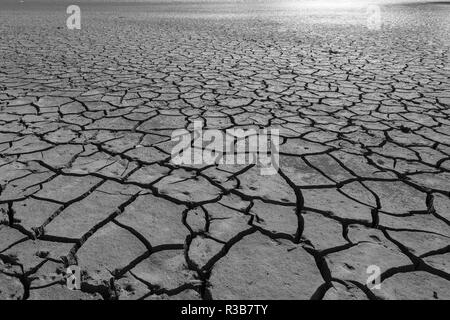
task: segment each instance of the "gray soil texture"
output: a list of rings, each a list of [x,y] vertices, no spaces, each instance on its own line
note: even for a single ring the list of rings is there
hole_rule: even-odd
[[[376,29],[368,28],[367,6],[329,1],[304,2],[126,3],[81,3],[81,30],[69,30],[66,25],[68,3],[1,2],[0,14],[0,299],[450,299],[450,6],[448,2],[379,3],[382,24]],[[271,128],[280,130],[280,168],[277,174],[263,177],[256,165],[174,165],[171,161],[172,131],[190,127],[200,119],[207,129]],[[67,266],[76,264],[81,268],[81,290],[69,290],[66,285]],[[373,271],[379,270],[378,282],[370,281]]]

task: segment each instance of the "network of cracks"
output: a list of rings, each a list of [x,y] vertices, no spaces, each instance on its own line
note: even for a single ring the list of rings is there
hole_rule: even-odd
[[[410,36],[387,30],[378,35],[327,31],[321,35],[286,31],[265,32],[269,26],[260,21],[236,21],[234,27],[222,28],[220,21],[210,20],[207,27],[197,27],[203,20],[182,21],[178,24],[164,24],[164,19],[150,28],[136,24],[135,29],[90,27],[75,34],[64,30],[53,31],[46,37],[2,29],[0,72],[0,299],[11,299],[450,299],[450,89],[448,49],[436,42],[423,42],[420,33]],[[264,128],[280,129],[280,168],[277,175],[263,177],[255,165],[174,166],[170,161],[173,129],[191,128],[194,121],[203,121],[205,129]],[[81,291],[67,290],[64,276],[68,265],[78,264],[82,271]],[[381,289],[369,290],[367,267],[374,265],[381,269]]]

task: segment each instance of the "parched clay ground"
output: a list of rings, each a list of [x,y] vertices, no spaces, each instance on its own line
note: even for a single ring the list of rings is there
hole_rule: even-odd
[[[450,299],[450,77],[449,56],[450,6],[444,3],[382,6],[383,28],[377,32],[366,29],[365,7],[305,8],[284,4],[82,5],[82,31],[66,30],[66,5],[0,4],[0,299]],[[172,130],[188,127],[201,118],[208,128],[279,128],[282,138],[279,174],[267,178],[254,166],[206,166],[178,167],[170,164]],[[63,277],[68,263],[81,266],[83,281],[81,291],[68,291]],[[381,268],[381,289],[367,289],[367,268],[373,264]]]

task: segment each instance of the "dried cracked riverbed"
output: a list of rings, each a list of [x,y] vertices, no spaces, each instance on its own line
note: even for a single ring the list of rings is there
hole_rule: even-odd
[[[364,8],[311,9],[262,3],[251,5],[82,5],[82,30],[72,31],[65,29],[65,5],[2,5],[0,12],[0,299],[450,299],[450,79],[449,54],[450,6],[443,4],[391,5],[382,7],[383,27],[376,32],[366,29]],[[207,128],[278,128],[281,136],[279,175],[261,176],[255,166],[203,166],[181,167],[170,164],[172,130],[191,127],[194,120],[203,120]],[[82,288],[78,291],[67,290],[64,278],[66,266],[77,263],[82,269]],[[381,269],[381,289],[369,290],[366,284],[371,264]]]

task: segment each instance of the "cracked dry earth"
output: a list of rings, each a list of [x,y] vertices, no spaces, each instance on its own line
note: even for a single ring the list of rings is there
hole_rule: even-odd
[[[444,4],[383,5],[383,28],[377,32],[366,29],[364,8],[304,9],[282,4],[236,4],[143,5],[82,5],[82,30],[70,31],[65,28],[65,5],[2,5],[0,12],[0,184],[0,299],[450,299],[450,127],[449,6]],[[172,130],[191,127],[194,120],[203,120],[206,128],[277,128],[281,133],[279,174],[261,177],[256,166],[176,166],[170,163]],[[67,265],[79,264],[83,283],[80,291],[67,290],[64,278]],[[381,289],[369,290],[366,284],[370,264],[381,268]]]

